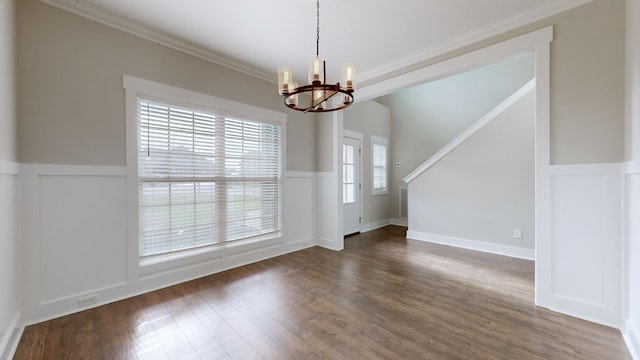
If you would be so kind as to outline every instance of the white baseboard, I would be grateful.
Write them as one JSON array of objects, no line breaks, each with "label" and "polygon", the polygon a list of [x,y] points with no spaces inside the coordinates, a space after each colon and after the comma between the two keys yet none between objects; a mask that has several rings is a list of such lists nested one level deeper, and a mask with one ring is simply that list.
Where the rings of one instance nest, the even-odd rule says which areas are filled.
[{"label": "white baseboard", "polygon": [[386,219],[382,220],[366,224],[362,224],[361,227],[361,231],[362,233],[367,232],[384,227],[391,224],[391,223],[390,219]]},{"label": "white baseboard", "polygon": [[530,260],[535,260],[535,251],[532,249],[513,247],[505,245],[459,238],[436,234],[425,233],[408,230],[407,233],[407,238],[410,239],[434,243],[462,248],[489,253]]},{"label": "white baseboard", "polygon": [[631,355],[633,360],[640,360],[640,331],[638,327],[634,323],[634,322],[627,318],[625,326],[625,331],[623,332],[623,336],[629,351]]},{"label": "white baseboard", "polygon": [[14,317],[6,332],[4,336],[0,341],[0,359],[5,360],[12,359],[14,355],[22,335],[25,326],[20,325],[21,321],[21,314],[17,313]]},{"label": "white baseboard", "polygon": [[[245,253],[241,253],[226,257],[215,262],[206,262],[163,273],[145,277],[133,282],[118,284],[86,293],[76,294],[60,299],[39,304],[30,314],[25,315],[24,325],[29,325],[46,321],[110,303],[182,283],[267,259],[308,248],[315,245],[312,240],[302,240]],[[98,300],[94,305],[78,308],[78,298],[88,295],[95,295]]]},{"label": "white baseboard", "polygon": [[408,227],[408,220],[406,219],[402,219],[394,218],[390,220],[390,224],[392,225]]}]

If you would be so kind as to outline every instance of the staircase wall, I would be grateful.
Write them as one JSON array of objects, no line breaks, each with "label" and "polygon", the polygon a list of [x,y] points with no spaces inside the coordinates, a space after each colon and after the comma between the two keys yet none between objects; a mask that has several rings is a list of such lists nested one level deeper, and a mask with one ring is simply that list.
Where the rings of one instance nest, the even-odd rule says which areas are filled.
[{"label": "staircase wall", "polygon": [[[409,230],[408,237],[423,240],[448,243],[526,258],[532,257],[535,244],[534,229],[534,127],[535,93],[531,91],[483,127],[426,171],[409,183]],[[514,229],[522,229],[522,238],[514,238]]]}]

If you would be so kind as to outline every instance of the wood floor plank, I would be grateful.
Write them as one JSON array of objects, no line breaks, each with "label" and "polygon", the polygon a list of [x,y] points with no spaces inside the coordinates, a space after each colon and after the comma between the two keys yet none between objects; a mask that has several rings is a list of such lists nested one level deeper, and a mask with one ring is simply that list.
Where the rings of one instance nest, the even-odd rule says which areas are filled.
[{"label": "wood floor plank", "polygon": [[79,313],[26,327],[14,359],[336,359],[511,359],[539,360],[546,359],[629,360],[630,356],[619,331],[534,306],[534,262],[409,240],[405,238],[405,228],[390,226],[345,238],[345,249],[340,252],[315,247],[238,268]]}]

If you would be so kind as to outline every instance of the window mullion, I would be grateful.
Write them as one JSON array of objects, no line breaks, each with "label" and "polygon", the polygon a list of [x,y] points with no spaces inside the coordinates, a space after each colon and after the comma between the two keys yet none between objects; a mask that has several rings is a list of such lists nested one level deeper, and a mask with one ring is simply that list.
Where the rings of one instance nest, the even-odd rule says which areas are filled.
[{"label": "window mullion", "polygon": [[225,130],[226,126],[224,118],[218,118],[217,116],[215,123],[215,178],[223,178],[223,180],[215,182],[215,220],[217,232],[216,236],[218,242],[226,241],[227,237],[227,184],[224,180],[225,172],[225,140],[226,142]]}]

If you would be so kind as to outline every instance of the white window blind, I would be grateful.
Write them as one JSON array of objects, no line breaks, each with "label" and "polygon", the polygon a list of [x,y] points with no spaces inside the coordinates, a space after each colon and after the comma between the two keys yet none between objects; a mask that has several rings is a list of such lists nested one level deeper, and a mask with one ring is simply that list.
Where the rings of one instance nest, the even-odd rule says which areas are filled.
[{"label": "white window blind", "polygon": [[387,139],[375,136],[372,136],[372,194],[386,194],[387,192],[387,152],[388,143]]},{"label": "white window blind", "polygon": [[279,126],[254,121],[231,118],[143,99],[138,99],[139,135],[139,159],[138,163],[140,215],[140,255],[145,256],[170,252],[243,239],[279,231],[280,222],[281,152],[281,130]]}]

